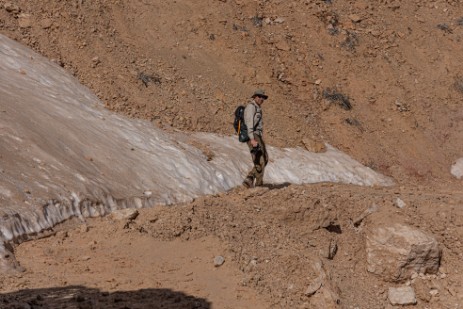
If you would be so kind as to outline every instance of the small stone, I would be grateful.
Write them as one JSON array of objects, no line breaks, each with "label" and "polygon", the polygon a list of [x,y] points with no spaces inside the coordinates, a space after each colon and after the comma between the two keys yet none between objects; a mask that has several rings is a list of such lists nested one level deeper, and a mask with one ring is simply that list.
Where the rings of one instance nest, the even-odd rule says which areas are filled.
[{"label": "small stone", "polygon": [[55,236],[59,239],[62,240],[66,239],[68,236],[68,232],[66,231],[58,231]]},{"label": "small stone", "polygon": [[43,29],[47,29],[51,27],[53,24],[53,20],[49,18],[45,18],[40,21],[40,25]]},{"label": "small stone", "polygon": [[131,208],[125,208],[127,209],[123,209],[115,211],[111,214],[112,218],[116,220],[133,220],[137,218],[139,214],[138,210]]},{"label": "small stone", "polygon": [[329,244],[324,250],[320,250],[320,255],[325,258],[332,260],[336,254],[338,249],[337,242],[336,244],[336,240],[332,239]]},{"label": "small stone", "polygon": [[224,264],[225,260],[223,256],[216,256],[214,259],[214,266],[217,267],[218,267]]},{"label": "small stone", "polygon": [[8,2],[4,4],[4,6],[5,10],[10,13],[16,14],[20,13],[21,10],[20,7],[10,2]]},{"label": "small stone", "polygon": [[288,44],[284,38],[280,38],[279,40],[275,42],[275,47],[279,50],[286,51],[290,51],[291,49],[290,45]]},{"label": "small stone", "polygon": [[462,179],[463,175],[463,158],[458,158],[455,163],[451,166],[451,174],[457,178],[458,179]]},{"label": "small stone", "polygon": [[394,287],[389,288],[388,297],[389,300],[392,305],[412,305],[417,303],[415,293],[412,287],[410,286],[406,286],[404,287],[392,288]]},{"label": "small stone", "polygon": [[406,204],[402,199],[398,198],[397,198],[395,202],[395,206],[401,209],[403,209],[406,205]]},{"label": "small stone", "polygon": [[29,28],[31,27],[33,22],[32,17],[30,14],[21,13],[18,17],[18,24],[20,28]]},{"label": "small stone", "polygon": [[326,148],[325,144],[313,138],[304,137],[301,142],[305,146],[306,150],[311,151],[309,152],[319,153],[326,152]]},{"label": "small stone", "polygon": [[321,287],[323,283],[323,279],[320,275],[320,277],[318,277],[309,285],[304,293],[307,296],[311,296],[317,292]]},{"label": "small stone", "polygon": [[349,18],[350,18],[352,22],[357,23],[361,21],[362,19],[359,15],[355,14],[351,14],[350,16],[349,14]]}]

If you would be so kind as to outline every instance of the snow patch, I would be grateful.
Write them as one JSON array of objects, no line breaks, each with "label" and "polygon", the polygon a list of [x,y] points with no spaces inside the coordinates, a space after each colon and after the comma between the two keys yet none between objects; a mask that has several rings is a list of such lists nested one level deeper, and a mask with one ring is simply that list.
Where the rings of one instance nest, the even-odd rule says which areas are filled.
[{"label": "snow patch", "polygon": [[[150,122],[125,118],[107,111],[99,99],[62,68],[14,41],[0,35],[0,121],[0,142],[2,159],[0,163],[0,241],[8,241],[39,232],[71,217],[101,216],[117,209],[149,207],[189,201],[200,195],[218,193],[239,185],[251,166],[251,158],[246,145],[238,142],[236,137],[204,133],[187,134],[183,133],[168,134],[152,126]],[[339,182],[371,186],[385,186],[394,184],[392,180],[362,165],[345,154],[327,144],[327,153],[311,153],[299,148],[293,149],[279,149],[268,145],[270,159],[264,181],[273,184],[294,183]],[[206,146],[215,155],[210,159],[195,146],[196,142]]]}]

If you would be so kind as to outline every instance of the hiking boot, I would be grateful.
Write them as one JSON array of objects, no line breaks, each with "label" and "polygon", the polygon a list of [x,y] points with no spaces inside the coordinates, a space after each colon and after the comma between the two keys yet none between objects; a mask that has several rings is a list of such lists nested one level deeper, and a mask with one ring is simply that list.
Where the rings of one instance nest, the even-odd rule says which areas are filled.
[{"label": "hiking boot", "polygon": [[246,177],[244,181],[243,182],[243,186],[245,186],[247,188],[253,188],[254,186],[254,179],[250,177]]},{"label": "hiking boot", "polygon": [[260,174],[259,177],[257,177],[255,181],[255,185],[253,186],[258,187],[262,187],[264,185],[263,180],[263,175],[261,176]]}]

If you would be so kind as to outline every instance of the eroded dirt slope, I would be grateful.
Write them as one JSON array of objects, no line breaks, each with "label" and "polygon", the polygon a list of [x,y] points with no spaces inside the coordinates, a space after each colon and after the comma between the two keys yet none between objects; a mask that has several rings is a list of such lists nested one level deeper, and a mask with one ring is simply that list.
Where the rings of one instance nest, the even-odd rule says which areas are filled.
[{"label": "eroded dirt slope", "polygon": [[[68,226],[55,236],[19,245],[15,252],[26,273],[2,276],[2,300],[6,309],[20,306],[45,307],[51,303],[59,307],[95,308],[150,307],[154,300],[165,306],[195,308],[224,307],[325,308],[337,300],[339,308],[389,308],[388,287],[409,284],[415,289],[419,308],[461,308],[462,283],[461,244],[462,231],[460,182],[449,175],[450,165],[461,156],[463,83],[462,62],[463,9],[460,1],[254,1],[108,1],[0,1],[0,32],[27,45],[63,66],[97,94],[109,109],[133,117],[144,118],[167,130],[205,131],[232,134],[232,113],[257,87],[266,89],[271,98],[264,105],[268,143],[277,146],[304,146],[304,140],[326,142],[344,151],[361,162],[397,180],[398,185],[391,188],[366,188],[325,184],[256,189],[249,191],[237,190],[217,196],[200,198],[188,205],[142,210],[138,218],[130,222],[107,219],[86,222],[87,227]],[[366,271],[365,235],[370,228],[400,222],[434,235],[443,249],[441,267],[437,275],[426,275],[398,284],[386,282]],[[327,276],[326,287],[309,297],[306,292],[322,272]],[[373,204],[380,209],[356,226],[352,223]],[[223,254],[225,265],[213,267],[213,257]],[[329,260],[326,250],[337,243],[337,253]],[[403,209],[395,206],[398,197],[407,204]],[[169,260],[178,261],[179,269],[169,265]],[[219,283],[214,288],[207,285],[210,281]]]},{"label": "eroded dirt slope", "polygon": [[[303,138],[330,143],[376,169],[398,178],[410,177],[426,180],[449,177],[449,165],[462,154],[459,104],[463,97],[462,83],[461,44],[463,10],[459,1],[381,1],[372,3],[365,1],[257,1],[249,3],[244,1],[174,1],[102,1],[0,1],[0,31],[62,64],[100,97],[110,109],[135,117],[146,118],[163,127],[231,134],[230,118],[237,104],[245,101],[256,87],[266,88],[271,97],[266,106],[268,141],[278,146],[303,146]],[[351,105],[350,111],[342,108]]]}]

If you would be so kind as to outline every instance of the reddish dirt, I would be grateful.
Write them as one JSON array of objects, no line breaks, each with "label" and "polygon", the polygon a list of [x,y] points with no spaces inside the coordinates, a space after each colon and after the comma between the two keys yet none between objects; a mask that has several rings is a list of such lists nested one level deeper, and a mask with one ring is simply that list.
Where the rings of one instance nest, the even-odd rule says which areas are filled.
[{"label": "reddish dirt", "polygon": [[[395,284],[387,283],[366,271],[365,232],[378,224],[401,222],[414,226],[434,235],[443,247],[442,271],[435,277],[423,277],[411,283],[417,292],[418,308],[461,308],[463,303],[461,249],[463,232],[461,182],[450,174],[450,165],[463,155],[462,132],[463,64],[462,60],[463,8],[459,1],[296,1],[154,1],[136,0],[16,1],[0,0],[0,32],[30,47],[61,65],[99,96],[108,109],[131,117],[148,119],[156,126],[168,130],[202,131],[232,134],[232,114],[236,106],[246,100],[255,88],[265,88],[271,98],[264,104],[267,144],[283,147],[303,146],[304,139],[331,144],[373,169],[396,179],[397,185],[391,188],[365,188],[353,186],[323,184],[249,190],[238,189],[216,196],[202,197],[189,204],[142,210],[136,220],[128,222],[104,218],[87,221],[88,232],[74,221],[58,228],[56,235],[19,245],[15,249],[18,260],[26,269],[25,273],[1,276],[2,308],[180,308],[288,308],[329,308],[322,292],[309,297],[303,293],[317,275],[316,264],[321,262],[341,308],[384,308],[388,306],[387,289]],[[381,210],[368,217],[359,229],[351,222],[375,202]],[[333,240],[339,247],[332,261],[319,255]],[[352,109],[346,109],[329,95],[347,98]],[[213,259],[219,254],[226,259],[222,266],[214,267]],[[398,196],[408,205],[403,210],[393,206]],[[321,228],[326,220],[333,223]],[[435,288],[439,294],[429,294]]]}]

